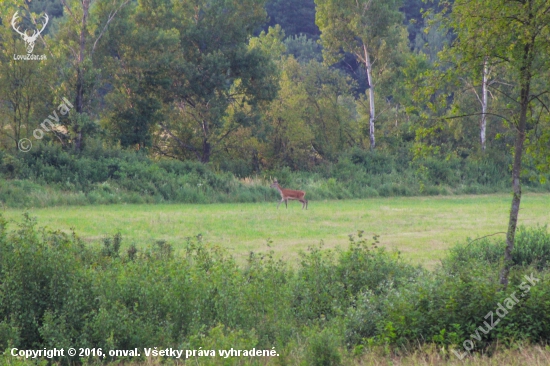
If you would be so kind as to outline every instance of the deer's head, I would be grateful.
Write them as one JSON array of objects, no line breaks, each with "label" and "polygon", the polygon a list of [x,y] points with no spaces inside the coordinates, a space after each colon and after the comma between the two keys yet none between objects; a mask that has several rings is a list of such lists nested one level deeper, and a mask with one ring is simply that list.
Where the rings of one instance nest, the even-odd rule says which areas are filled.
[{"label": "deer's head", "polygon": [[41,31],[34,30],[32,35],[27,35],[26,31],[22,33],[16,25],[16,22],[18,18],[18,11],[13,16],[11,24],[14,30],[22,36],[25,43],[26,43],[26,47],[27,53],[32,53],[33,49],[34,49],[35,41],[45,28],[48,22],[49,18],[47,14],[44,14],[44,21]]}]

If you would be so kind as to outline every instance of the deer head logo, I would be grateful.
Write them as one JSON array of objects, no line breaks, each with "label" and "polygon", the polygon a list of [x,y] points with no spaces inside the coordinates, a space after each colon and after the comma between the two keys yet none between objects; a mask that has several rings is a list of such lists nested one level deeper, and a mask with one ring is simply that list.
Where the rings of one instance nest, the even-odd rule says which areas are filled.
[{"label": "deer head logo", "polygon": [[26,43],[26,47],[27,53],[32,53],[36,40],[45,28],[48,22],[49,18],[47,14],[44,14],[44,23],[40,31],[34,30],[31,36],[27,35],[27,31],[21,32],[16,25],[16,22],[18,18],[18,11],[13,16],[11,24],[14,30],[22,36],[25,43]]}]

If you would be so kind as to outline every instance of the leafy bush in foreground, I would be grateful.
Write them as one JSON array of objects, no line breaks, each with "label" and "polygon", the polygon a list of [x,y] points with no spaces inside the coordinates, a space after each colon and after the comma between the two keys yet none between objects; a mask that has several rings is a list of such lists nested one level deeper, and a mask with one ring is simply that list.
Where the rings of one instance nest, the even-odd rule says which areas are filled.
[{"label": "leafy bush in foreground", "polygon": [[[547,231],[547,225],[541,227],[531,228],[519,227],[516,233],[514,249],[512,253],[512,260],[515,266],[525,266],[534,265],[539,269],[547,268],[550,264],[550,235]],[[473,241],[465,245],[458,245],[451,249],[448,260],[459,265],[465,264],[473,260],[481,259],[490,263],[499,263],[503,258],[504,249],[506,245],[504,238],[497,240],[491,240],[486,238]]]},{"label": "leafy bush in foreground", "polygon": [[238,266],[232,257],[219,248],[204,243],[198,238],[189,238],[183,253],[173,253],[169,244],[158,242],[146,250],[136,252],[135,246],[126,253],[119,253],[120,235],[104,240],[103,247],[86,246],[75,236],[35,229],[35,222],[27,216],[17,231],[7,233],[5,221],[1,221],[0,246],[0,346],[4,348],[11,344],[20,348],[68,346],[76,343],[84,347],[100,347],[108,349],[131,349],[138,347],[181,344],[206,330],[221,324],[229,329],[254,331],[257,346],[271,346],[288,342],[300,327],[315,324],[322,317],[333,318],[349,307],[359,292],[369,290],[377,291],[381,283],[392,277],[397,285],[418,271],[383,251],[370,249],[363,243],[357,243],[338,254],[336,260],[316,248],[302,255],[302,263],[295,269],[269,255],[251,254],[245,267]]},{"label": "leafy bush in foreground", "polygon": [[[148,347],[253,347],[266,349],[277,348],[286,362],[297,355],[308,364],[340,364],[346,348],[357,354],[374,346],[389,347],[397,352],[425,342],[460,350],[466,340],[475,340],[475,351],[487,350],[494,344],[523,340],[529,342],[547,342],[550,338],[550,273],[540,265],[539,257],[522,254],[512,272],[508,289],[499,292],[497,251],[488,244],[471,245],[472,255],[459,246],[433,273],[406,264],[397,255],[378,248],[378,237],[367,241],[360,233],[350,237],[350,246],[344,250],[328,251],[316,246],[303,254],[294,267],[267,254],[251,253],[245,265],[239,265],[223,249],[202,242],[201,238],[189,238],[182,253],[174,252],[168,243],[160,241],[141,251],[133,247],[121,249],[121,236],[104,240],[102,246],[84,245],[77,236],[37,229],[33,220],[27,216],[15,231],[8,231],[4,220],[0,220],[0,348],[34,349],[73,346],[109,349],[128,349]],[[539,228],[532,230],[522,229],[518,235],[518,246],[533,247],[544,254],[549,245],[547,231]],[[480,331],[489,314],[513,294],[520,299],[490,332]],[[527,275],[534,279],[528,292],[523,287]],[[532,253],[523,248],[518,253]]]}]

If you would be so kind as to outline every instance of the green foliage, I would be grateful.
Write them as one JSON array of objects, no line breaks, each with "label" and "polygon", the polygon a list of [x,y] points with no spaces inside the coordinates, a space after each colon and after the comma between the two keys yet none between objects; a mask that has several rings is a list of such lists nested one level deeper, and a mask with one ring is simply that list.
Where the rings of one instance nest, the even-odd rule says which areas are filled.
[{"label": "green foliage", "polygon": [[113,238],[112,239],[108,237],[103,239],[103,243],[104,247],[103,246],[102,254],[105,256],[114,257],[118,257],[122,238],[120,232],[116,234],[115,234]]},{"label": "green foliage", "polygon": [[[156,134],[155,148],[162,154],[182,159],[193,157],[205,163],[210,161],[213,150],[232,132],[240,127],[255,123],[256,105],[273,99],[277,92],[276,69],[272,59],[258,47],[247,47],[253,32],[265,21],[265,11],[261,0],[242,1],[215,1],[192,4],[175,1],[161,4],[146,2],[141,3],[132,16],[137,19],[136,32],[132,33],[131,42],[121,43],[115,53],[123,53],[128,44],[138,47],[140,43],[132,41],[138,29],[145,28],[151,36],[145,38],[153,45],[155,52],[150,55],[153,60],[163,62],[158,70],[152,62],[141,62],[141,54],[149,52],[143,47],[126,53],[136,67],[130,78],[145,74],[154,76],[148,81],[118,84],[121,94],[132,93],[138,100],[145,99],[142,104],[129,103],[121,97],[130,116],[118,116],[116,112],[114,118],[124,117],[125,123],[119,130],[123,131],[140,128],[140,133],[151,133],[151,126],[157,126],[160,133]],[[128,66],[119,63],[117,54],[112,61],[124,70]],[[226,120],[231,111],[237,114],[237,118]],[[153,90],[150,84],[158,81]],[[150,14],[158,14],[152,20]]]},{"label": "green foliage", "polygon": [[[55,205],[81,205],[88,204],[177,202],[194,203],[235,202],[257,202],[276,199],[278,193],[267,184],[275,177],[286,187],[298,187],[307,191],[309,199],[340,199],[391,196],[433,195],[455,193],[463,194],[501,192],[506,190],[507,178],[501,172],[507,170],[509,162],[505,156],[499,162],[491,158],[441,161],[435,158],[419,159],[412,161],[410,156],[397,157],[382,151],[370,152],[356,148],[341,154],[338,162],[322,164],[311,172],[293,171],[287,167],[265,170],[258,176],[254,176],[249,165],[242,160],[226,161],[216,165],[206,165],[195,162],[164,159],[152,160],[142,151],[137,152],[103,147],[88,139],[88,144],[79,155],[56,146],[40,145],[25,154],[12,155],[7,153],[0,153],[0,174],[4,179],[0,180],[0,202],[7,207],[43,207]],[[550,184],[525,179],[524,183],[527,189],[537,191],[547,191]]]},{"label": "green foliage", "polygon": [[[309,305],[329,315],[337,309],[345,309],[356,292],[368,285],[358,272],[369,273],[377,263],[388,263],[388,268],[401,268],[405,277],[408,266],[389,256],[356,244],[349,257],[347,250],[339,254],[339,265],[315,250],[305,255],[301,269],[291,271],[284,262],[274,260],[271,254],[261,255],[251,253],[246,265],[241,268],[220,248],[203,243],[200,237],[188,238],[184,254],[174,254],[167,243],[159,242],[145,250],[134,250],[132,256],[117,252],[122,238],[117,233],[112,241],[105,239],[103,247],[85,247],[77,237],[35,228],[35,222],[27,216],[17,231],[8,233],[4,221],[0,235],[1,252],[0,263],[2,278],[0,289],[1,345],[6,348],[8,341],[18,347],[43,346],[70,346],[72,341],[90,347],[129,349],[150,344],[173,344],[188,340],[192,345],[207,344],[200,337],[201,332],[221,324],[236,331],[235,336],[245,338],[247,347],[267,346],[286,342],[293,334],[292,329],[308,320],[301,315]],[[325,301],[314,294],[314,288],[324,287],[322,270],[338,277],[334,289],[341,292],[353,272],[357,278],[346,296],[341,294]],[[324,308],[315,305],[319,300]],[[333,337],[325,332],[322,337]],[[357,261],[352,258],[366,258]]]},{"label": "green foliage", "polygon": [[[455,177],[456,157],[465,170],[484,158],[476,143],[477,116],[444,121],[440,118],[469,114],[476,109],[480,66],[465,67],[468,58],[435,56],[439,38],[450,34],[446,29],[436,30],[436,25],[446,25],[447,18],[432,14],[421,20],[419,1],[390,2],[374,1],[364,3],[321,1],[316,11],[314,2],[262,1],[235,2],[119,1],[107,2],[92,0],[67,2],[64,11],[59,1],[37,1],[20,6],[21,13],[53,11],[45,35],[45,45],[38,41],[35,49],[49,53],[47,62],[15,62],[12,50],[24,50],[24,43],[11,29],[10,18],[20,3],[9,0],[2,12],[2,42],[0,72],[5,83],[0,86],[1,135],[5,178],[19,179],[17,161],[8,162],[15,153],[18,139],[32,137],[33,121],[44,120],[63,96],[76,105],[55,133],[47,133],[41,141],[32,140],[34,147],[51,144],[81,151],[86,144],[120,144],[123,148],[140,150],[154,160],[164,156],[186,161],[212,162],[215,170],[229,171],[241,178],[285,167],[313,173],[335,170],[332,166],[346,160],[351,151],[369,148],[370,118],[376,117],[378,147],[399,164],[414,158],[436,157],[440,162],[417,163],[401,182],[397,177],[378,176],[366,184],[342,183],[338,176],[335,183],[320,183],[314,188],[318,197],[340,197],[384,195],[439,194],[447,191],[440,187],[448,184],[453,192],[480,193],[503,189],[493,170],[502,168],[504,160],[509,161],[512,136],[502,119],[492,115],[488,121],[489,158],[476,168],[480,176],[467,183]],[[89,172],[82,172],[80,183],[65,180],[63,188],[78,192],[66,198],[61,194],[50,200],[61,204],[104,203],[119,201],[115,190],[127,191],[130,184],[92,187],[95,182],[105,182],[105,178],[84,182]],[[528,132],[528,151],[535,157],[529,163],[527,177],[544,181],[545,176],[535,174],[533,167],[542,170],[547,165],[545,149],[547,119],[543,108],[531,117],[538,122]],[[506,69],[492,62],[491,86],[500,90],[491,99],[492,111],[509,117],[512,112],[503,94],[513,97],[505,80]],[[128,202],[157,202],[175,194],[160,193],[156,183],[141,183],[121,200]],[[410,52],[401,18],[409,22],[409,35],[430,43],[430,58]],[[372,67],[370,86],[360,64],[367,45]],[[208,192],[188,191],[184,202],[204,202]],[[363,92],[368,88],[378,91],[373,99],[379,113],[375,116]],[[337,69],[322,64],[320,35],[322,40],[327,63],[343,58]],[[258,201],[259,192],[243,192],[237,200]],[[433,2],[423,6],[435,12],[446,9],[445,3]],[[454,75],[463,79],[462,85],[448,75],[454,64],[463,66]],[[260,32],[267,11],[273,23],[264,32]],[[546,78],[541,76],[533,86],[543,91]],[[429,73],[442,77],[438,84],[429,84]],[[351,79],[340,72],[343,65],[353,70]],[[419,36],[424,25],[431,25],[424,38]],[[53,173],[50,167],[39,170],[46,176]],[[538,93],[540,101],[546,103],[547,94]],[[387,166],[384,174],[401,170]],[[323,31],[322,35],[314,23],[315,16]],[[467,32],[470,26],[463,23],[461,30]],[[61,186],[47,187],[58,192]],[[24,200],[5,197],[5,201]],[[422,172],[417,164],[427,166]]]},{"label": "green foliage", "polygon": [[[2,222],[0,246],[2,255],[0,267],[2,274],[0,293],[1,303],[0,318],[13,330],[15,326],[20,332],[15,339],[19,342],[13,346],[41,344],[43,342],[42,329],[43,319],[51,319],[54,313],[59,316],[58,321],[62,323],[70,322],[70,329],[61,330],[59,344],[69,345],[66,340],[77,336],[86,319],[78,318],[80,311],[87,311],[93,303],[93,299],[85,288],[92,285],[85,275],[86,271],[81,261],[89,252],[81,243],[62,233],[35,230],[35,222],[27,216],[16,232],[8,234],[5,228],[6,223]],[[0,340],[0,344],[6,346],[8,341],[15,341],[9,338]],[[70,303],[69,309],[64,306]]]},{"label": "green foliage", "polygon": [[352,53],[359,58],[364,57],[363,45],[368,46],[369,52],[376,52],[376,46],[372,46],[373,43],[379,42],[387,36],[401,18],[402,14],[398,10],[398,1],[375,1],[365,2],[321,0],[316,2],[317,7],[316,22],[322,32],[321,37],[326,51],[325,58],[332,63],[338,58],[341,50]]},{"label": "green foliage", "polygon": [[[27,55],[26,45],[21,36],[17,35],[13,29],[11,23],[16,10],[20,20],[18,24],[20,31],[27,29],[33,29],[29,13],[19,8],[17,3],[10,1],[2,4],[6,14],[0,13],[1,18],[0,25],[0,77],[2,81],[0,85],[0,115],[0,148],[5,149],[12,149],[17,148],[19,140],[23,138],[32,138],[33,131],[52,111],[49,91],[42,86],[43,80],[51,76],[51,64],[43,61],[39,62],[21,60],[15,60],[14,55]],[[32,51],[37,54],[42,54],[46,52],[41,42],[37,41]]]},{"label": "green foliage", "polygon": [[[312,248],[304,254],[294,268],[268,254],[251,253],[246,264],[240,267],[223,249],[203,242],[201,237],[188,238],[184,252],[174,253],[169,244],[160,241],[146,249],[114,255],[114,247],[123,239],[117,234],[109,246],[85,246],[76,236],[36,228],[36,223],[27,215],[14,231],[8,231],[2,220],[0,233],[0,347],[28,348],[69,347],[77,343],[83,347],[100,347],[106,349],[130,349],[152,345],[193,349],[229,349],[274,348],[284,356],[289,350],[284,347],[305,338],[304,348],[299,355],[307,364],[336,365],[343,363],[342,350],[379,345],[390,347],[408,346],[417,342],[432,342],[444,347],[456,347],[477,334],[476,351],[482,351],[497,341],[501,343],[519,339],[535,342],[548,336],[550,293],[547,266],[540,266],[550,244],[546,229],[523,230],[518,233],[518,248],[509,286],[506,291],[499,291],[497,251],[486,242],[476,242],[453,249],[451,255],[432,273],[400,261],[399,256],[379,249],[379,238],[365,239],[362,232],[350,237],[350,248],[333,252]],[[485,316],[513,295],[520,299],[491,331],[481,332]],[[535,281],[526,291],[526,274]]]},{"label": "green foliage", "polygon": [[[546,0],[511,1],[507,0],[431,1],[423,19],[419,0],[313,0],[112,1],[40,0],[22,3],[10,0],[2,2],[0,29],[0,201],[3,206],[34,207],[71,204],[255,202],[274,199],[278,194],[268,184],[275,176],[285,186],[306,190],[311,200],[460,193],[487,193],[506,190],[512,157],[527,151],[521,184],[531,190],[548,190],[549,95],[548,38],[549,14]],[[222,348],[280,347],[287,357],[290,345],[304,345],[297,359],[311,365],[343,364],[342,350],[373,346],[396,347],[427,341],[448,349],[477,334],[486,314],[509,297],[532,271],[541,278],[494,330],[478,335],[476,350],[519,339],[534,342],[549,338],[550,291],[549,284],[550,237],[545,228],[518,230],[509,287],[502,291],[496,280],[504,244],[502,240],[476,240],[455,248],[433,273],[403,263],[398,254],[378,249],[378,235],[368,242],[360,231],[345,250],[326,251],[316,246],[303,253],[295,267],[274,259],[272,254],[251,253],[244,267],[219,247],[204,243],[201,237],[189,238],[182,254],[162,239],[143,250],[133,245],[123,251],[121,234],[104,238],[102,246],[85,246],[76,236],[36,228],[29,216],[10,233],[0,220],[0,347],[42,348],[75,346],[127,349],[149,345]],[[28,17],[23,25],[31,27],[34,17],[45,10],[52,18],[36,49],[49,57],[43,62],[16,61],[11,55],[25,52],[25,43],[11,28],[11,18],[16,8]],[[36,121],[43,121],[65,96],[76,108],[26,154],[16,150],[19,139],[32,137]],[[486,149],[477,144],[481,79],[485,75],[491,88]],[[356,82],[320,61],[349,63]],[[378,151],[365,151],[374,144],[375,120]],[[515,166],[517,185],[521,163],[518,159]],[[268,14],[270,27],[262,32]],[[360,94],[368,88],[370,100]]]},{"label": "green foliage", "polygon": [[307,63],[313,60],[313,61],[322,62],[322,57],[321,46],[316,42],[312,39],[306,37],[306,36],[302,34],[298,36],[287,37],[284,42],[286,49],[288,55],[293,55],[296,60],[301,63]]},{"label": "green foliage", "polygon": [[40,14],[41,13],[47,13],[51,17],[61,17],[63,14],[63,6],[61,0],[37,0],[29,4],[29,7],[32,12]]},{"label": "green foliage", "polygon": [[[512,261],[515,266],[533,266],[540,270],[547,269],[550,264],[550,235],[547,231],[547,226],[528,229],[522,227],[518,228],[516,235],[514,249],[512,252]],[[498,263],[502,260],[502,256],[505,246],[504,240],[494,240],[483,239],[473,241],[464,246],[457,246],[452,249],[448,260],[457,265],[463,265],[475,259],[485,261],[492,264]]]},{"label": "green foliage", "polygon": [[[237,181],[233,175],[226,173],[215,174],[210,168],[199,163],[170,160],[152,161],[142,153],[113,149],[104,149],[99,146],[87,146],[81,156],[63,150],[58,147],[42,146],[26,154],[18,156],[23,160],[4,159],[2,169],[7,175],[22,180],[6,181],[0,182],[2,200],[5,204],[18,206],[64,204],[105,203],[128,202],[140,203],[149,202],[224,202],[234,200],[237,192],[248,195],[247,201],[264,200],[266,194],[274,193],[267,187],[248,187]],[[77,195],[69,197],[57,196],[56,191],[72,192]]]},{"label": "green foliage", "polygon": [[342,358],[338,348],[341,343],[334,331],[328,328],[326,328],[321,330],[314,328],[310,331],[311,333],[308,337],[308,341],[305,359],[308,365],[321,366],[338,366],[342,364]]},{"label": "green foliage", "polygon": [[276,25],[280,25],[289,37],[296,36],[303,34],[310,38],[314,39],[318,37],[320,32],[315,23],[315,4],[313,0],[268,0],[265,7],[269,18],[267,26],[272,27]]},{"label": "green foliage", "polygon": [[[356,60],[365,66],[369,93],[368,113],[369,127],[369,149],[375,149],[375,127],[374,123],[377,118],[374,105],[379,104],[375,100],[375,87],[382,86],[389,75],[395,76],[396,64],[395,60],[402,52],[395,52],[392,57],[388,57],[392,52],[400,47],[395,46],[404,43],[399,41],[405,37],[398,24],[402,14],[398,10],[398,1],[349,1],[317,0],[316,23],[322,31],[321,37],[324,58],[327,63],[334,64],[342,59],[344,52],[352,54]],[[382,76],[386,72],[386,77]]]},{"label": "green foliage", "polygon": [[362,237],[363,232],[359,232],[357,239],[351,234],[349,248],[345,251],[337,252],[337,262],[333,262],[334,253],[320,248],[309,248],[309,252],[301,254],[301,264],[297,274],[297,279],[294,291],[294,306],[298,318],[305,322],[320,320],[331,320],[339,315],[349,306],[353,305],[353,300],[363,292],[383,293],[393,288],[402,286],[412,277],[416,275],[416,269],[400,262],[399,255],[390,254],[377,247],[378,237],[374,236],[372,244]]},{"label": "green foliage", "polygon": [[[479,67],[472,55],[462,59],[456,54],[435,60],[409,53],[404,29],[398,20],[411,21],[409,36],[417,36],[425,25],[432,25],[426,31],[427,36],[452,19],[431,14],[422,22],[419,1],[389,2],[366,2],[368,10],[352,2],[320,2],[317,13],[311,2],[251,1],[245,4],[229,3],[196,4],[172,2],[66,2],[73,15],[57,1],[41,1],[25,4],[25,12],[46,10],[56,13],[47,28],[48,60],[41,63],[13,62],[11,49],[21,49],[23,41],[14,35],[8,19],[19,4],[8,0],[3,16],[4,45],[1,69],[6,81],[0,91],[5,102],[0,105],[5,115],[2,131],[4,148],[14,148],[19,138],[32,136],[32,120],[41,120],[51,112],[51,105],[63,95],[75,103],[75,112],[61,122],[66,128],[44,138],[50,142],[80,149],[90,136],[144,150],[152,156],[166,155],[184,160],[213,161],[244,176],[281,166],[311,170],[326,161],[338,161],[340,153],[354,147],[368,147],[366,122],[372,115],[366,99],[354,93],[355,87],[370,88],[357,64],[366,44],[373,64],[373,85],[378,91],[376,98],[379,147],[403,157],[404,150],[414,148],[414,156],[423,156],[429,150],[445,158],[452,156],[463,158],[479,154],[475,141],[477,118],[471,115],[462,122],[426,121],[428,109],[437,107],[439,102],[453,111],[442,111],[438,117],[471,113],[476,107],[475,91],[479,84]],[[319,66],[320,46],[315,43],[320,31],[302,32],[298,28],[312,26],[315,15],[324,30],[322,36],[327,56],[343,57],[354,71],[355,84],[328,68]],[[532,163],[541,170],[545,165],[544,143],[547,120],[543,111],[532,115],[540,124],[528,132],[529,150],[537,159]],[[489,117],[488,139],[501,152],[513,138],[498,117]],[[491,63],[491,85],[513,98],[506,83],[500,82],[506,70]],[[494,94],[491,101],[494,111],[506,117],[505,98]],[[254,37],[265,18],[264,5],[274,21],[267,33]],[[454,76],[463,78],[464,93],[457,90],[456,81],[448,75],[453,65],[462,65]],[[443,79],[438,85],[426,85],[425,77],[430,69]],[[435,12],[447,9],[446,3],[433,2],[424,5]],[[267,106],[279,87],[284,89],[283,99]],[[282,60],[292,54],[302,67],[291,66]],[[456,29],[468,34],[471,24],[466,22]],[[48,88],[36,89],[42,79],[47,80]],[[457,16],[472,9],[458,7]],[[544,88],[545,82],[537,81],[533,87]],[[416,133],[417,146],[408,145]],[[355,53],[354,61],[341,50]],[[538,93],[540,101],[545,103],[546,94]],[[279,118],[285,120],[278,126],[273,122]],[[432,150],[425,148],[425,144],[437,145]],[[89,17],[83,16],[89,4]],[[276,144],[286,146],[282,153]],[[443,28],[438,34],[450,34]]]},{"label": "green foliage", "polygon": [[[380,345],[405,347],[420,339],[439,344],[448,349],[460,349],[464,341],[470,339],[475,342],[475,352],[481,352],[494,342],[510,342],[514,340],[541,339],[546,336],[546,331],[541,327],[531,327],[526,324],[527,319],[540,315],[539,310],[534,308],[534,301],[540,301],[548,292],[548,285],[543,280],[548,277],[548,272],[538,272],[532,267],[524,267],[513,270],[512,281],[507,291],[499,291],[498,276],[498,266],[472,257],[468,262],[446,263],[432,274],[425,273],[417,277],[406,286],[379,296],[368,292],[358,299],[356,306],[349,309],[346,318],[346,341],[349,346],[362,343],[368,346]],[[513,295],[520,299],[518,304],[503,317],[499,317],[495,312],[502,303]],[[539,280],[528,292],[524,292],[526,281],[525,276],[533,276]],[[489,330],[484,321],[490,322],[490,312],[493,312],[495,327]],[[548,321],[546,314],[540,319],[544,323]],[[517,294],[525,293],[525,297]]]}]

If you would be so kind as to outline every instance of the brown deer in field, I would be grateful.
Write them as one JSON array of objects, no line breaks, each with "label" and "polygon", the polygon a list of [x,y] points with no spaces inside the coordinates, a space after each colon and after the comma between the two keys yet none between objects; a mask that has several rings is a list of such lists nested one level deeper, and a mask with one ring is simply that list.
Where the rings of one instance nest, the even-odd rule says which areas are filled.
[{"label": "brown deer in field", "polygon": [[308,201],[304,198],[306,193],[306,192],[298,190],[294,190],[286,189],[282,189],[275,178],[273,185],[272,183],[270,187],[277,189],[281,195],[282,200],[278,203],[277,210],[280,204],[284,201],[286,208],[288,208],[287,204],[288,200],[299,200],[302,204],[302,209],[306,208],[307,211]]}]

